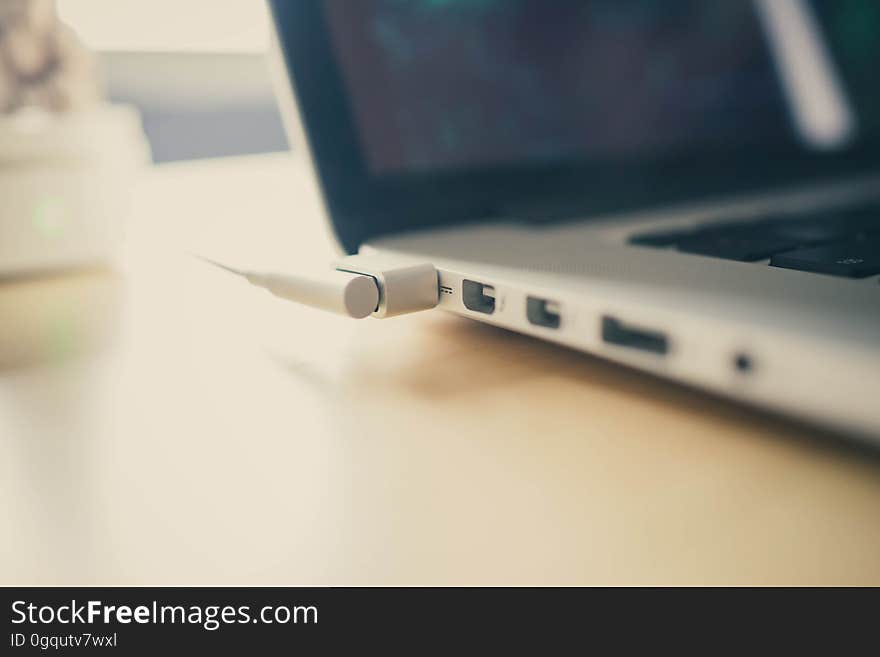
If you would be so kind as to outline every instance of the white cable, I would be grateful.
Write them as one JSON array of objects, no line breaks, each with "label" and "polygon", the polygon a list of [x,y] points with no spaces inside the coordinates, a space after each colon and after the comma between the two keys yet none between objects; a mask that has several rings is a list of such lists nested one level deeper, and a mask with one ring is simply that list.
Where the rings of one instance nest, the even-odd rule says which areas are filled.
[{"label": "white cable", "polygon": [[376,257],[364,256],[353,256],[338,262],[335,269],[308,275],[267,273],[242,270],[199,256],[208,263],[244,278],[251,284],[264,289],[281,298],[353,318],[360,319],[370,315],[381,318],[430,309],[437,305],[439,298],[438,274],[432,264],[422,263],[404,265]]}]

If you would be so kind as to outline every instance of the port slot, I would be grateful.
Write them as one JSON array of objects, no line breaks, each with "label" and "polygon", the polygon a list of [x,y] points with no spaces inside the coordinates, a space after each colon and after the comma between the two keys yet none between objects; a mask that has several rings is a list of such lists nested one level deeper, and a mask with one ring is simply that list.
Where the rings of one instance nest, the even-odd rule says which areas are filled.
[{"label": "port slot", "polygon": [[493,314],[495,310],[495,289],[493,286],[465,279],[462,286],[462,299],[466,308],[470,310],[486,314]]},{"label": "port slot", "polygon": [[534,325],[555,329],[558,329],[560,325],[560,313],[559,304],[555,302],[531,296],[527,297],[526,312],[528,321]]},{"label": "port slot", "polygon": [[628,325],[611,316],[603,316],[601,325],[603,341],[610,344],[662,355],[668,352],[668,338],[663,332],[645,329]]}]

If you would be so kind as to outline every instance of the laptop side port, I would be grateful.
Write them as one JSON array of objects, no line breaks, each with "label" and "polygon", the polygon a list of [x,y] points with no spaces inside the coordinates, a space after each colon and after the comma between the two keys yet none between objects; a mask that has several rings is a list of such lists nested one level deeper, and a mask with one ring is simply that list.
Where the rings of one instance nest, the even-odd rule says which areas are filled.
[{"label": "laptop side port", "polygon": [[560,325],[560,309],[558,303],[539,298],[527,296],[526,310],[527,318],[531,324],[554,329],[558,329]]},{"label": "laptop side port", "polygon": [[462,285],[462,300],[466,308],[470,310],[490,315],[494,313],[495,309],[495,289],[493,286],[465,279]]},{"label": "laptop side port", "polygon": [[637,350],[663,355],[667,354],[669,349],[667,336],[663,332],[645,329],[626,324],[616,318],[607,315],[602,317],[601,324],[602,340],[606,343]]}]

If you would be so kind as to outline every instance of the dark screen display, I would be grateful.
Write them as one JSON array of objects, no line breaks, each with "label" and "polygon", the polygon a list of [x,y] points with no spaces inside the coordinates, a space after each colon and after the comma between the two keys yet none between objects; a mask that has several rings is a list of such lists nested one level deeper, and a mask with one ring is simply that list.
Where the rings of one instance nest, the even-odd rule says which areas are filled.
[{"label": "dark screen display", "polygon": [[691,0],[638,1],[456,0],[327,0],[326,9],[332,39],[354,109],[355,120],[370,168],[378,172],[470,167],[539,160],[623,158],[705,148],[742,148],[768,140],[793,139],[786,107],[760,25],[750,2]]},{"label": "dark screen display", "polygon": [[374,174],[469,168],[563,160],[624,160],[635,157],[665,157],[708,150],[739,149],[797,140],[763,29],[751,2],[692,0],[580,0],[325,0],[325,15],[367,163]]}]

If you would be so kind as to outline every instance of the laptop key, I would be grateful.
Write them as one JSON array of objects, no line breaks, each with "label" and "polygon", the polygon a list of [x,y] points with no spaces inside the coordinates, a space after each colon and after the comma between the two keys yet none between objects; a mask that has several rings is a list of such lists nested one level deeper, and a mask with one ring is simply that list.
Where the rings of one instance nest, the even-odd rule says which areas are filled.
[{"label": "laptop key", "polygon": [[771,258],[770,265],[777,267],[851,278],[863,278],[880,273],[880,234],[860,239],[853,239],[810,248],[803,248],[775,255]]},{"label": "laptop key", "polygon": [[630,237],[629,242],[634,245],[654,247],[675,247],[681,252],[725,259],[749,262],[764,260],[775,255],[801,248],[816,247],[825,244],[862,240],[880,235],[880,206],[867,205],[848,209],[817,212],[797,217],[763,218],[755,220],[739,220],[707,223],[695,228],[678,229],[643,232]]},{"label": "laptop key", "polygon": [[816,216],[805,219],[775,221],[768,227],[779,236],[795,240],[801,245],[816,245],[826,242],[837,241],[880,232],[880,212],[874,213],[845,214],[841,216],[834,215],[818,217]]},{"label": "laptop key", "polygon": [[768,231],[758,230],[749,227],[742,229],[733,229],[725,231],[715,230],[697,234],[677,242],[677,248],[682,252],[745,262],[763,260],[775,254],[798,247],[797,241],[782,237]]},{"label": "laptop key", "polygon": [[848,227],[825,219],[811,219],[813,220],[789,221],[778,221],[770,229],[779,236],[794,240],[800,245],[811,245],[838,240],[850,236],[851,232]]}]

